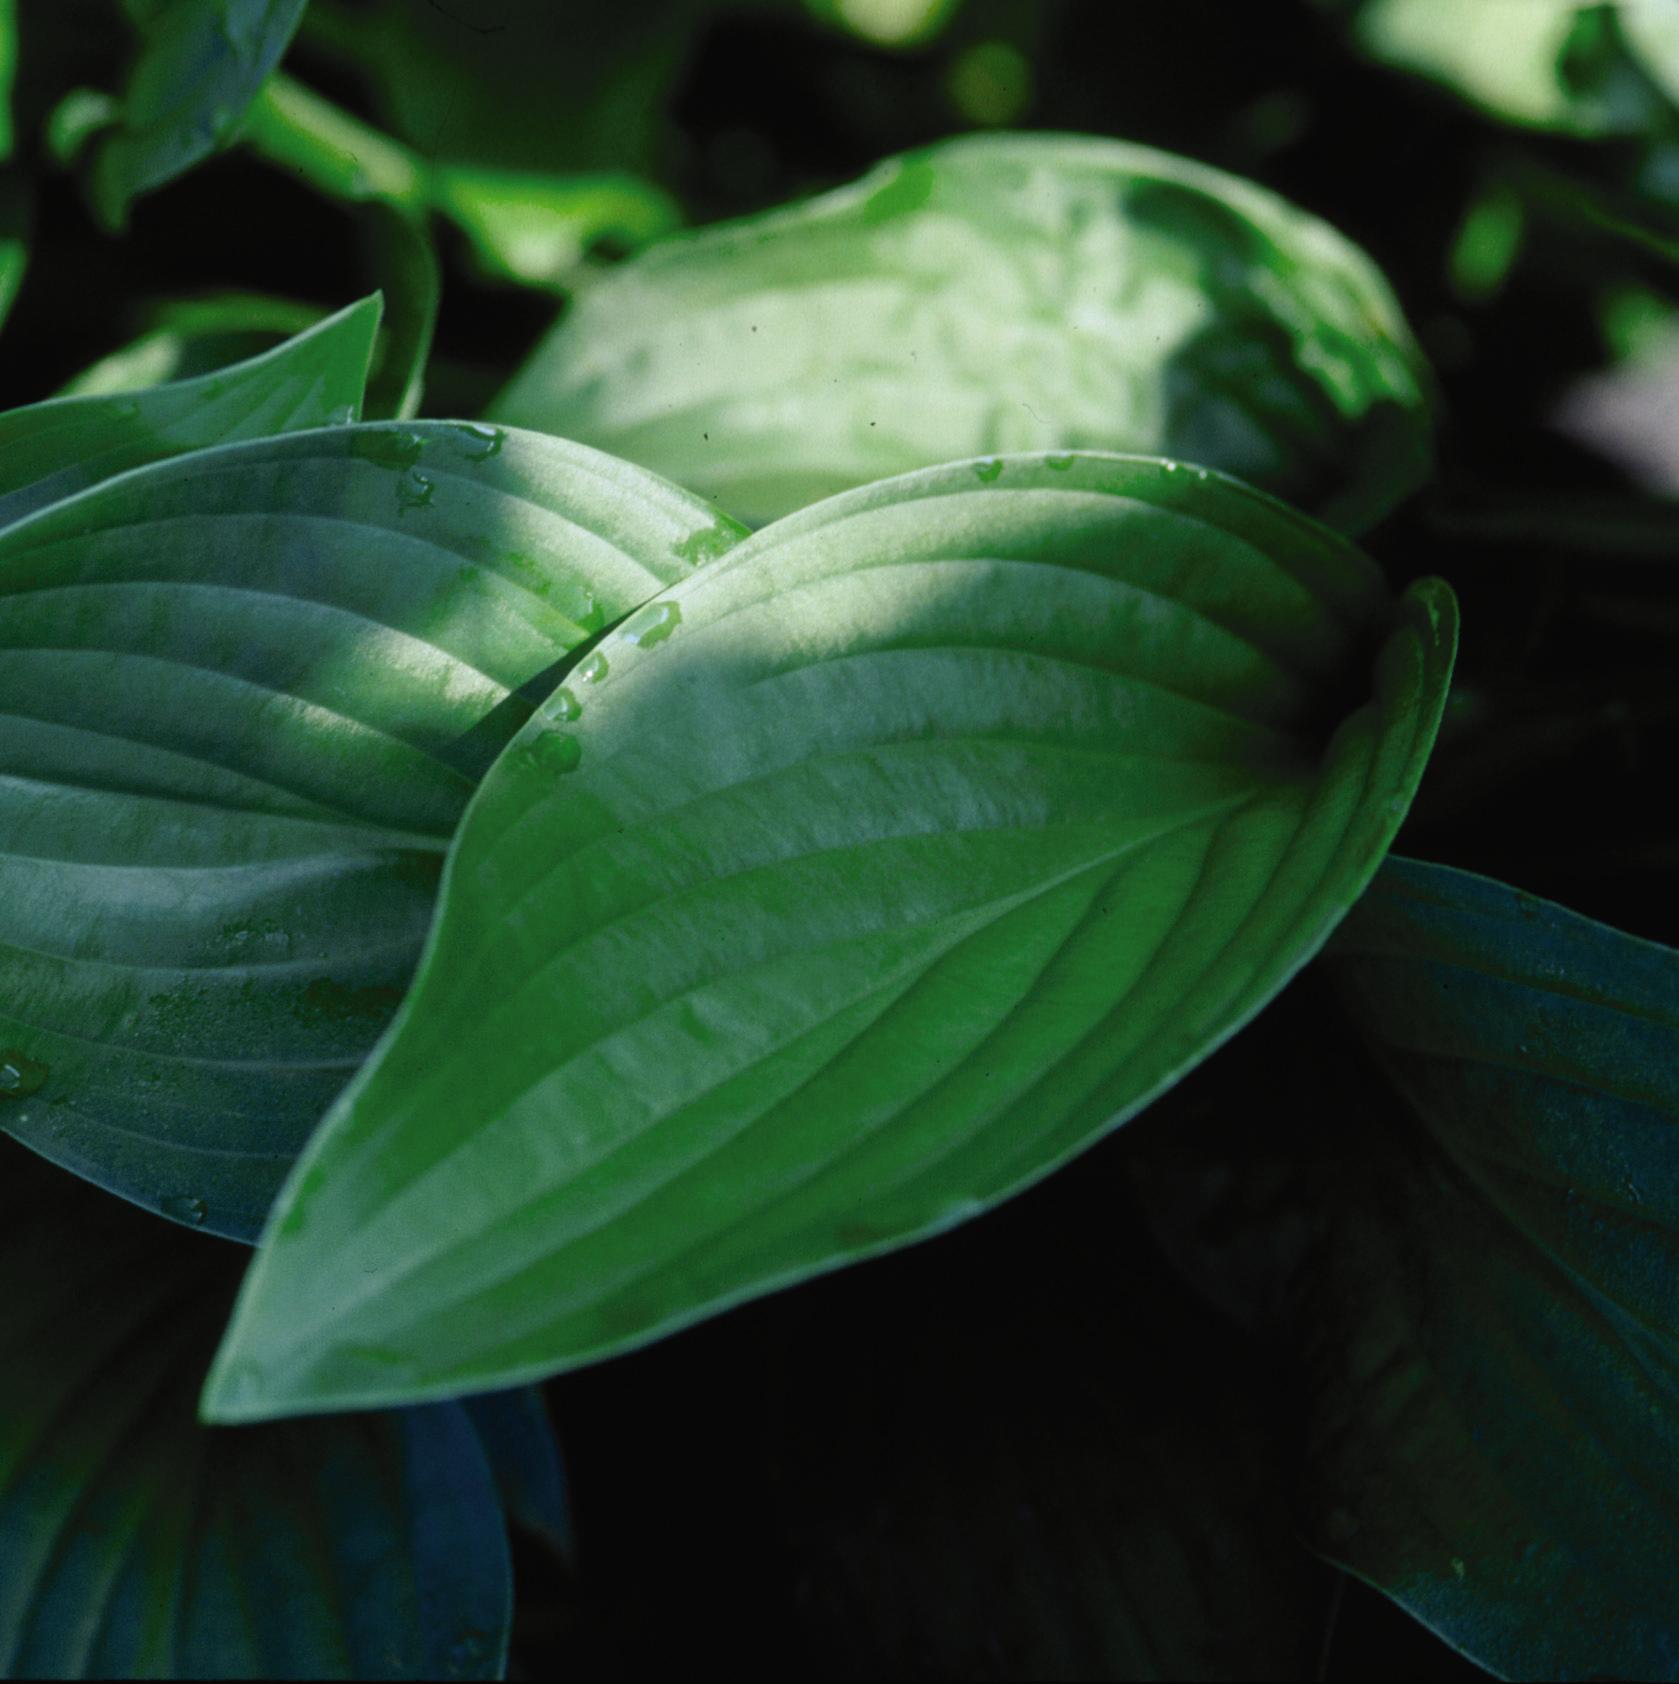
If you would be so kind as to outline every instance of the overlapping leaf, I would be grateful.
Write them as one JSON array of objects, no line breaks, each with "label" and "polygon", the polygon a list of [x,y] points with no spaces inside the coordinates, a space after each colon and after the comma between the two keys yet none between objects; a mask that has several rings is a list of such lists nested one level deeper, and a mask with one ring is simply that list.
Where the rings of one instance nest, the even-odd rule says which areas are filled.
[{"label": "overlapping leaf", "polygon": [[505,1527],[490,1470],[466,1409],[458,1405],[249,1429],[207,1430],[195,1421],[195,1393],[235,1286],[241,1253],[149,1218],[0,1141],[0,1217],[7,1233],[0,1310],[0,1677],[328,1678],[496,1677],[505,1649],[510,1593]]},{"label": "overlapping leaf", "polygon": [[230,1419],[503,1385],[638,1343],[746,1296],[947,1227],[1042,1175],[1132,1112],[1251,1016],[1317,947],[1373,871],[1404,811],[1434,733],[1455,634],[1450,593],[1431,584],[1396,612],[1373,566],[1331,533],[1231,481],[1139,458],[1061,456],[962,463],[863,490],[782,522],[650,603],[607,638],[512,744],[481,789],[455,847],[428,958],[395,1030],[317,1135],[267,1233],[209,1397]]},{"label": "overlapping leaf", "polygon": [[52,1158],[146,1205],[228,1235],[252,1237],[293,1154],[388,1021],[419,953],[445,848],[476,781],[547,688],[519,693],[558,659],[732,537],[708,507],[641,472],[561,441],[466,425],[347,426],[199,452],[122,476],[6,529],[0,545],[0,1126]]},{"label": "overlapping leaf", "polygon": [[154,387],[142,393],[113,393],[55,398],[0,414],[0,528],[128,469],[204,447],[357,419],[381,306],[377,294],[352,305],[263,354],[215,372]]},{"label": "overlapping leaf", "polygon": [[1048,134],[971,137],[890,162],[854,185],[785,212],[661,243],[588,290],[491,409],[496,417],[590,442],[705,491],[746,520],[761,521],[865,481],[980,452],[1085,447],[1181,456],[1235,473],[1352,529],[1370,522],[1416,485],[1427,460],[1427,424],[1414,347],[1384,282],[1365,256],[1329,228],[1254,185],[1169,155],[1102,140]]},{"label": "overlapping leaf", "polygon": [[133,199],[174,179],[231,142],[240,120],[284,52],[303,14],[308,0],[146,0],[138,5],[130,0],[129,9],[141,36],[141,49],[121,103],[119,123],[100,139],[93,172],[94,198],[107,222],[120,227]]},{"label": "overlapping leaf", "polygon": [[1306,1271],[1315,1399],[1309,1460],[1315,1540],[1328,1555],[1378,1586],[1479,1663],[1509,1678],[1679,1677],[1679,1519],[1679,956],[1478,876],[1397,860],[1385,868],[1329,950],[1334,981],[1409,1107],[1409,1126],[1374,1140],[1328,1188],[1326,1244]]}]

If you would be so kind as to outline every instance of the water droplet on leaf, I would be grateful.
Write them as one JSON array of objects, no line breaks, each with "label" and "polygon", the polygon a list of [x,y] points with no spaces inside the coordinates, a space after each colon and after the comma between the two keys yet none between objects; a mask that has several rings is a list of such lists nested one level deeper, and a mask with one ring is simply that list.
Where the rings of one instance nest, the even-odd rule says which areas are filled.
[{"label": "water droplet on leaf", "polygon": [[648,648],[655,646],[670,636],[681,621],[681,610],[675,602],[650,604],[639,611],[625,623],[622,635],[626,641],[637,647]]},{"label": "water droplet on leaf", "polygon": [[433,498],[435,487],[432,478],[416,469],[409,468],[397,483],[396,493],[399,512],[405,512],[410,509],[428,506]]},{"label": "water droplet on leaf", "polygon": [[994,483],[1002,474],[1004,465],[1001,461],[994,458],[974,463],[974,472],[981,482],[987,484]]},{"label": "water droplet on leaf", "polygon": [[194,1226],[203,1224],[207,1214],[207,1208],[203,1199],[185,1195],[170,1195],[160,1201],[163,1213],[178,1221]]},{"label": "water droplet on leaf", "polygon": [[557,732],[543,732],[529,744],[526,751],[533,766],[545,775],[563,775],[576,769],[582,757],[582,745],[576,737]]},{"label": "water droplet on leaf", "polygon": [[582,711],[581,704],[569,687],[563,687],[556,692],[547,705],[545,712],[553,719],[564,722],[572,721],[578,718]]},{"label": "water droplet on leaf", "polygon": [[467,460],[475,462],[487,460],[500,452],[505,441],[505,433],[502,429],[475,423],[461,423],[455,429],[454,438]]},{"label": "water droplet on leaf", "polygon": [[26,1098],[40,1091],[50,1073],[47,1064],[32,1059],[24,1052],[15,1048],[6,1048],[0,1055],[0,1100]]},{"label": "water droplet on leaf", "polygon": [[597,652],[582,662],[575,671],[579,683],[588,684],[596,683],[604,679],[610,669],[605,656]]},{"label": "water droplet on leaf", "polygon": [[398,472],[411,468],[419,459],[426,443],[422,435],[409,431],[374,427],[358,430],[351,436],[351,450],[354,455],[382,467]]}]

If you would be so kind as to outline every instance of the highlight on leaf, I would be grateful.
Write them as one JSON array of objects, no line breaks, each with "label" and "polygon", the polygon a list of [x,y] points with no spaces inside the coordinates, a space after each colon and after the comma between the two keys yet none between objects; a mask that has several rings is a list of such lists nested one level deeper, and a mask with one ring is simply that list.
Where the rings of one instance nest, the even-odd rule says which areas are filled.
[{"label": "highlight on leaf", "polygon": [[1232,480],[1154,460],[1063,453],[959,463],[845,495],[771,527],[657,597],[602,640],[503,751],[456,836],[425,961],[395,1025],[316,1133],[275,1211],[206,1396],[213,1418],[238,1419],[435,1396],[533,1378],[637,1344],[750,1296],[950,1227],[1042,1176],[1137,1110],[1248,1020],[1317,949],[1376,868],[1406,809],[1435,732],[1456,636],[1450,592],[1425,582],[1396,604],[1373,565],[1334,534]]}]

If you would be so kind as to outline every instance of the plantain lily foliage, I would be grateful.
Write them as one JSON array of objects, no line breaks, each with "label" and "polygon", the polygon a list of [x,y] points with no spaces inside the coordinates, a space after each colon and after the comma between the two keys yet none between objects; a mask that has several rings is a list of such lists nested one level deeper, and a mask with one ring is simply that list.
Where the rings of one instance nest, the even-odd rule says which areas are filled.
[{"label": "plantain lily foliage", "polygon": [[[135,4],[127,92],[57,107],[104,221],[229,147],[356,203],[400,287],[339,309],[239,295],[196,302],[46,398],[0,413],[0,1396],[0,1676],[485,1678],[508,1666],[515,1562],[578,1548],[543,1382],[974,1220],[1044,1181],[1096,1190],[1128,1140],[1164,1138],[1201,1067],[1297,983],[1338,1001],[1293,1063],[1356,1139],[1304,1145],[1219,1292],[1296,1363],[1305,1466],[1280,1456],[1265,1394],[1219,1387],[1232,1324],[1184,1294],[1144,1301],[1126,1283],[1152,1223],[1205,1287],[1216,1247],[1191,1235],[1216,1173],[1122,1175],[1124,1244],[1087,1237],[1017,1270],[982,1260],[972,1303],[923,1336],[968,1270],[946,1250],[879,1335],[915,1390],[835,1354],[817,1286],[800,1295],[830,1380],[783,1441],[840,1445],[797,1501],[835,1566],[818,1604],[871,1667],[921,1645],[929,1670],[1289,1676],[1313,1664],[1339,1572],[1365,1580],[1480,1665],[1513,1676],[1679,1676],[1673,1558],[1675,955],[1484,878],[1389,856],[1452,709],[1459,609],[1432,556],[1357,547],[1430,473],[1433,378],[1385,278],[1341,232],[1254,183],[1169,153],[1080,134],[973,134],[889,159],[854,185],[695,232],[665,189],[624,171],[545,177],[499,146],[435,165],[274,72],[294,33],[342,64],[392,16],[286,0]],[[1501,79],[1420,0],[1349,9],[1362,47],[1532,127],[1619,133],[1621,82],[1558,83],[1560,62],[1603,41],[1660,65],[1666,26],[1539,5]],[[453,219],[494,284],[567,301],[522,365],[462,418],[363,419],[416,408],[439,301],[431,213]],[[0,317],[26,279],[28,181],[11,167],[15,8],[0,3]],[[961,9],[903,26],[815,7],[878,52],[919,52]],[[963,1400],[997,1384],[1032,1435],[999,1452]],[[1149,1391],[1131,1375],[1188,1326],[1199,1354]],[[1020,1548],[1020,1588],[965,1572],[962,1555]],[[851,1487],[879,1474],[898,1507],[865,1512]],[[250,342],[257,355],[205,369],[206,346]],[[609,265],[593,249],[610,234],[645,249]],[[1290,1506],[1323,1566],[1291,1551]]]}]

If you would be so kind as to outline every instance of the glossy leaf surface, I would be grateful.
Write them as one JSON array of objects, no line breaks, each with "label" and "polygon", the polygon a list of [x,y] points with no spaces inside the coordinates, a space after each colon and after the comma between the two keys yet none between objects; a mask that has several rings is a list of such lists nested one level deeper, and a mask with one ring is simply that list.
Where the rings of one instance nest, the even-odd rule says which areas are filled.
[{"label": "glossy leaf surface", "polygon": [[496,417],[583,440],[666,473],[756,523],[866,481],[981,452],[1083,447],[1173,455],[1235,473],[1352,529],[1369,523],[1414,486],[1427,461],[1427,423],[1411,338],[1370,260],[1326,226],[1254,185],[1164,153],[1084,137],[1004,135],[967,138],[889,162],[858,183],[786,211],[661,243],[588,289],[490,411]]},{"label": "glossy leaf surface", "polygon": [[0,534],[0,1052],[18,1074],[0,1101],[0,1126],[52,1158],[146,1205],[220,1233],[252,1238],[295,1151],[389,1020],[420,950],[447,841],[479,778],[548,687],[519,693],[569,650],[688,570],[694,547],[729,541],[710,508],[638,470],[555,440],[469,425],[346,426],[197,453],[121,477]]},{"label": "glossy leaf surface", "polygon": [[484,784],[456,843],[426,963],[392,1036],[323,1124],[270,1226],[209,1397],[226,1418],[506,1385],[635,1344],[749,1296],[950,1226],[1043,1175],[1131,1113],[1250,1017],[1322,941],[1380,861],[1428,753],[1446,683],[1456,622],[1444,586],[1421,586],[1398,613],[1371,563],[1332,534],[1236,483],[1138,458],[1053,456],[962,463],[860,491],[780,523],[655,600],[606,638],[520,734]]},{"label": "glossy leaf surface", "polygon": [[0,1283],[0,1677],[483,1678],[501,1675],[511,1588],[504,1523],[488,1464],[462,1405],[238,1429],[203,1429],[195,1418],[195,1393],[237,1281],[240,1252],[154,1220],[0,1141],[0,1216],[7,1234]]},{"label": "glossy leaf surface", "polygon": [[131,468],[201,448],[357,419],[381,306],[376,295],[352,305],[263,354],[218,371],[133,394],[115,393],[55,398],[0,414],[0,528]]},{"label": "glossy leaf surface", "polygon": [[1314,1541],[1484,1666],[1511,1678],[1679,1677],[1679,1374],[1679,955],[1485,879],[1441,867],[1392,861],[1337,935],[1327,957],[1334,982],[1408,1106],[1407,1126],[1380,1136],[1329,1190],[1324,1248],[1309,1261],[1307,1313],[1315,1398],[1310,1447]]},{"label": "glossy leaf surface", "polygon": [[130,8],[141,37],[141,49],[122,100],[120,124],[101,138],[94,164],[94,197],[102,216],[113,226],[123,225],[132,199],[179,176],[230,143],[247,108],[281,58],[303,14],[308,0],[170,0],[166,3]]}]

